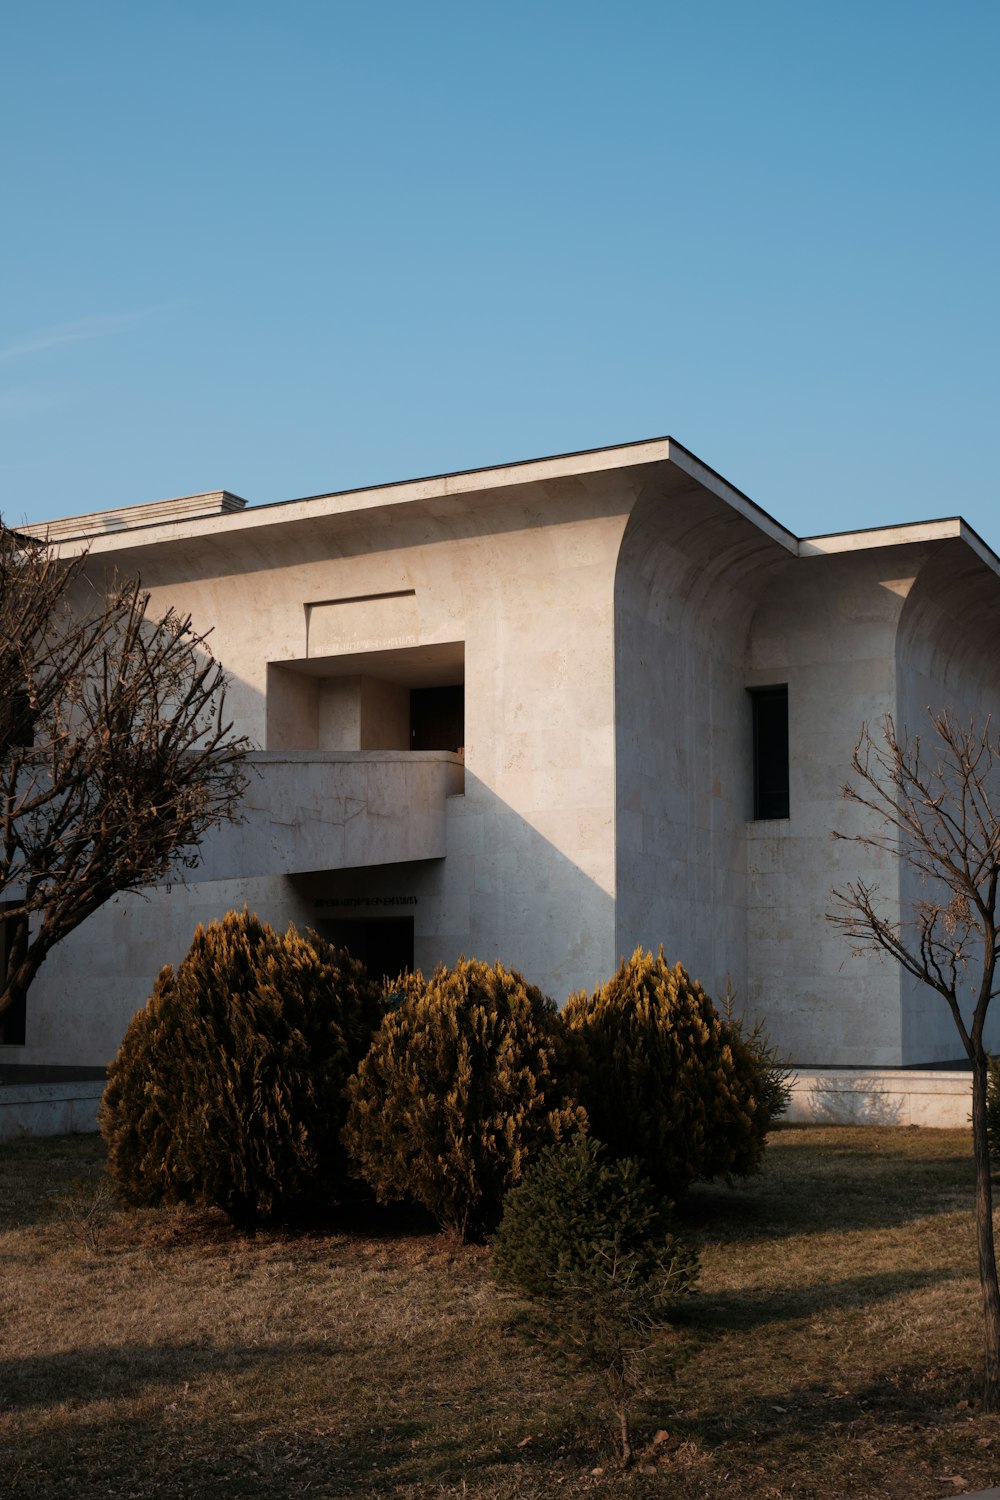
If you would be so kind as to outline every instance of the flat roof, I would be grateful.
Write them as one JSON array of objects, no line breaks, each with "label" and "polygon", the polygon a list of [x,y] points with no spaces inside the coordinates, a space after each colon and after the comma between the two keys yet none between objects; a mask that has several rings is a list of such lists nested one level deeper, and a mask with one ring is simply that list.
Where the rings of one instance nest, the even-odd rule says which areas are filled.
[{"label": "flat roof", "polygon": [[1000,575],[1000,558],[961,517],[829,533],[800,538],[676,439],[666,436],[344,490],[251,506],[228,491],[221,490],[95,512],[19,527],[19,531],[63,545],[79,542],[101,553],[173,539],[215,534],[222,528],[253,529],[291,520],[361,511],[383,505],[463,495],[511,486],[668,462],[736,510],[792,554],[811,557],[945,539],[963,540],[991,570]]}]

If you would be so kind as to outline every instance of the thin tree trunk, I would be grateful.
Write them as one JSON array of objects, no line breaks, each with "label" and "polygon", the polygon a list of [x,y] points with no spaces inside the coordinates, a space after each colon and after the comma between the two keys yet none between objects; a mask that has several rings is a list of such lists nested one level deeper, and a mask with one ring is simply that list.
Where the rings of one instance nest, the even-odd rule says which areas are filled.
[{"label": "thin tree trunk", "polygon": [[623,1400],[619,1408],[621,1453],[621,1464],[623,1468],[629,1468],[632,1458],[632,1448],[631,1444],[627,1402]]},{"label": "thin tree trunk", "polygon": [[972,1114],[976,1176],[976,1225],[981,1292],[983,1304],[985,1344],[983,1410],[1000,1412],[1000,1289],[998,1281],[994,1239],[991,1175],[987,1130],[987,1089],[988,1067],[986,1056],[980,1048],[973,1064],[973,1109]]}]

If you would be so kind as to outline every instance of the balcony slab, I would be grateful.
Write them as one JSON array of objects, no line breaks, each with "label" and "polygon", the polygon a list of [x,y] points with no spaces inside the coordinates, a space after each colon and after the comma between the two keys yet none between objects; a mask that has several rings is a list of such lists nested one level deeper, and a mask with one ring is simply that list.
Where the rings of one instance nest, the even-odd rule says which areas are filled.
[{"label": "balcony slab", "polygon": [[206,838],[199,881],[291,874],[441,858],[446,855],[446,806],[448,797],[464,791],[464,765],[461,755],[446,751],[354,752],[313,751],[309,752],[257,752],[247,757],[250,782],[242,804],[242,822],[224,825]]}]

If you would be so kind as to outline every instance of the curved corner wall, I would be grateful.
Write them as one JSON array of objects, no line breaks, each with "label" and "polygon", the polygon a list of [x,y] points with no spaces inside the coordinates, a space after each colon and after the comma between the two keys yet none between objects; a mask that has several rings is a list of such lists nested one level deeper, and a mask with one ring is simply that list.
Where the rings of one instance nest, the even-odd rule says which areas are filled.
[{"label": "curved corner wall", "polygon": [[746,677],[748,629],[758,598],[787,553],[779,544],[722,501],[692,485],[664,488],[662,482],[640,494],[624,533],[615,578],[616,866],[616,952],[620,958],[639,944],[654,951],[661,942],[670,961],[679,961],[715,995],[722,993],[728,975],[741,998],[746,989],[746,921],[745,826],[751,809],[750,714]]},{"label": "curved corner wall", "polygon": [[830,837],[835,830],[848,835],[864,827],[857,810],[841,796],[863,721],[877,720],[893,707],[895,684],[894,652],[896,625],[903,601],[894,584],[898,559],[887,559],[885,552],[860,549],[829,555],[804,556],[788,564],[761,601],[750,630],[748,680],[752,685],[780,681],[788,685],[790,773],[788,820],[747,824],[749,1009],[766,1019],[773,1041],[798,1065],[889,1066],[900,1063],[899,977],[892,966],[852,954],[850,942],[827,919],[835,886],[859,876],[877,884],[893,910],[899,895],[895,862]]},{"label": "curved corner wall", "polygon": [[[923,736],[929,752],[934,739],[928,712],[950,711],[962,722],[983,725],[988,715],[1000,727],[1000,585],[996,576],[964,541],[957,538],[939,544],[914,572],[899,619],[895,644],[896,678],[895,716],[897,728]],[[902,1062],[909,1063],[950,1061],[961,1056],[961,1045],[946,1005],[937,994],[907,975],[902,975]],[[904,911],[928,893],[927,885],[904,863],[900,873],[900,898]],[[1000,1047],[1000,1018],[997,1014],[988,1030],[988,1046]],[[969,1007],[973,975],[969,970]],[[1000,787],[993,804],[1000,807]]]}]

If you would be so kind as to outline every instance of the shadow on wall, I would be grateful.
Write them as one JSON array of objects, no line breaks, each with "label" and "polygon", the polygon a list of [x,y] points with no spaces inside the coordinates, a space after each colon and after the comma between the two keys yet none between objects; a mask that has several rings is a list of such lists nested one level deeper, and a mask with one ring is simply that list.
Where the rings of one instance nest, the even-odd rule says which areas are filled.
[{"label": "shadow on wall", "polygon": [[[53,951],[28,995],[27,1047],[17,1049],[19,1063],[104,1066],[116,1051],[133,1013],[144,1005],[163,964],[181,961],[197,927],[247,903],[261,918],[283,929],[291,919],[301,929],[335,923],[413,920],[413,961],[427,972],[438,962],[452,963],[462,954],[513,966],[561,1005],[571,992],[604,983],[616,966],[613,896],[554,841],[531,821],[532,814],[517,811],[467,770],[464,795],[447,797],[447,857],[336,868],[331,860],[344,843],[343,823],[366,818],[375,825],[384,824],[383,779],[372,777],[368,803],[337,801],[336,762],[315,767],[309,790],[321,800],[316,807],[300,806],[297,815],[329,826],[330,866],[257,872],[254,878],[202,879],[197,869],[143,894],[113,899]],[[581,821],[610,821],[611,808],[540,809],[539,823],[568,816],[577,831]],[[315,859],[321,842],[314,831],[303,845]],[[274,836],[287,849],[283,826]],[[289,813],[283,805],[276,809],[279,821]]]},{"label": "shadow on wall", "polygon": [[[358,840],[344,830],[365,820],[384,830],[388,813],[400,817],[398,797],[383,775],[370,778],[366,802],[340,796],[337,779],[346,761],[318,759],[309,769],[310,806],[304,798],[295,815],[313,824],[302,846],[317,861],[328,844],[329,866],[254,870],[252,879],[227,869],[228,879],[209,880],[196,869],[148,894],[111,901],[52,953],[29,996],[28,1042],[17,1061],[104,1065],[116,1050],[131,1015],[146,1002],[162,964],[180,962],[199,922],[206,923],[245,903],[273,925],[325,928],[344,923],[397,925],[400,918],[412,921],[412,961],[426,972],[463,954],[515,967],[561,1006],[572,992],[604,984],[627,954],[616,950],[615,897],[557,843],[561,819],[579,845],[590,850],[612,870],[610,788],[607,804],[562,808],[552,801],[534,811],[518,811],[466,769],[464,794],[446,797],[447,856],[336,867],[333,861]],[[258,799],[253,816],[262,820],[260,848],[287,847],[289,806]],[[712,992],[712,982],[676,928],[652,933],[651,946],[661,941],[670,963],[679,961]],[[221,841],[227,845],[246,830],[226,830]],[[77,1015],[68,1014],[67,996],[73,996]],[[272,842],[266,822],[273,812],[275,823]]]},{"label": "shadow on wall", "polygon": [[905,1098],[899,1094],[888,1092],[876,1082],[860,1077],[831,1071],[825,1074],[805,1076],[799,1073],[793,1078],[791,1104],[785,1118],[791,1123],[854,1125],[897,1125],[909,1123],[909,1112]]},{"label": "shadow on wall", "polygon": [[[616,966],[613,895],[531,819],[545,825],[565,817],[574,834],[587,822],[598,835],[611,820],[611,807],[544,808],[535,813],[515,809],[466,769],[464,795],[448,798],[447,858],[299,872],[291,884],[318,924],[413,920],[414,964],[428,972],[439,962],[451,965],[462,954],[490,962],[498,959],[521,972],[561,1005],[571,992],[603,983]],[[366,815],[378,819],[379,808],[370,806]]]}]

